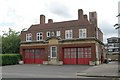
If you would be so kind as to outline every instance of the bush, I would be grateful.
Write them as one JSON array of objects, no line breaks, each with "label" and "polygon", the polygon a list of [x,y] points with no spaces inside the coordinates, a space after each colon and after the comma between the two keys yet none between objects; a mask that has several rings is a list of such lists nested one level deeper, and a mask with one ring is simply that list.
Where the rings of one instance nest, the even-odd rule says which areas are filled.
[{"label": "bush", "polygon": [[19,54],[0,54],[0,60],[1,58],[0,63],[0,65],[4,66],[5,65],[14,65],[19,63],[19,60],[23,59],[21,58],[23,57]]}]

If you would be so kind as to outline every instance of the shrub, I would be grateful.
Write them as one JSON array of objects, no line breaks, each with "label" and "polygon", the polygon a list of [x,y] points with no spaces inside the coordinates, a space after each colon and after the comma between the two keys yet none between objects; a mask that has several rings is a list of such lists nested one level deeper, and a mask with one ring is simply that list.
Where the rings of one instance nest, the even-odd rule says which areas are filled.
[{"label": "shrub", "polygon": [[19,54],[0,54],[0,60],[1,58],[0,63],[0,65],[4,66],[5,65],[14,65],[19,63],[19,60],[23,59],[21,58],[23,57]]}]

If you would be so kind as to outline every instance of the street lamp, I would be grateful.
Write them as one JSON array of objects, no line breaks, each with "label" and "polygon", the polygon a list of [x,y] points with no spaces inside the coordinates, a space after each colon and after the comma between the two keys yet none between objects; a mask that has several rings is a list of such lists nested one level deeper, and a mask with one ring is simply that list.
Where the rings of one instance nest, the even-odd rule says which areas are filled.
[{"label": "street lamp", "polygon": [[[119,29],[120,28],[120,24],[116,24],[113,26],[117,28],[114,29]],[[117,26],[119,27],[116,27]]]},{"label": "street lamp", "polygon": [[[118,30],[118,41],[119,41],[119,54],[118,54],[118,72],[120,73],[120,36],[119,36],[119,30]],[[115,24],[114,27],[116,27],[115,29],[119,29],[120,28],[120,25],[118,20],[118,24]],[[120,17],[120,13],[116,17]],[[118,19],[119,20],[119,19]],[[117,27],[116,26],[117,26]]]}]

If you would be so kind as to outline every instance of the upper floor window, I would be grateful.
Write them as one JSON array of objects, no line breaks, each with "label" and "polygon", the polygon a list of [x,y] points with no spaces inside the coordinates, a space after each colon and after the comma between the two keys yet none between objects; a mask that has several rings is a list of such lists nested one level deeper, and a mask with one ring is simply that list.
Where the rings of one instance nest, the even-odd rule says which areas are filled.
[{"label": "upper floor window", "polygon": [[114,42],[118,42],[118,39],[114,39]]},{"label": "upper floor window", "polygon": [[73,36],[72,31],[73,30],[66,30],[65,33],[65,39],[72,39]]},{"label": "upper floor window", "polygon": [[56,31],[56,36],[60,36],[60,31]]},{"label": "upper floor window", "polygon": [[30,33],[26,34],[26,41],[32,41],[32,35],[33,34]]},{"label": "upper floor window", "polygon": [[114,47],[119,47],[119,43],[114,43]]},{"label": "upper floor window", "polygon": [[50,37],[50,32],[47,32],[46,35],[48,37]]},{"label": "upper floor window", "polygon": [[79,38],[86,38],[87,34],[86,33],[86,29],[79,29]]},{"label": "upper floor window", "polygon": [[42,32],[38,32],[37,35],[37,41],[39,41],[43,40],[43,33]]},{"label": "upper floor window", "polygon": [[113,42],[113,40],[112,39],[108,39],[108,42]]}]

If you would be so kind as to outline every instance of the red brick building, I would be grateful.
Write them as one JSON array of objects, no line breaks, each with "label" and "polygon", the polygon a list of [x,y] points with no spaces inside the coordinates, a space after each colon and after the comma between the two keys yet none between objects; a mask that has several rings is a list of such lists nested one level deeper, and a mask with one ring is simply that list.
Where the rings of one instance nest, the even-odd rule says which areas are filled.
[{"label": "red brick building", "polygon": [[83,10],[79,8],[78,13],[78,18],[77,20],[73,20],[61,22],[53,22],[52,18],[48,20],[48,23],[45,23],[45,17],[44,15],[40,15],[40,24],[31,25],[29,29],[26,31],[22,31],[21,34],[21,39],[20,52],[23,56],[23,60],[25,64],[90,64],[90,62],[92,62],[98,64],[104,59],[103,52],[104,47],[103,42],[103,34],[99,28],[98,29],[97,20],[97,13],[95,12],[89,12],[89,21],[86,14],[83,14]]}]

